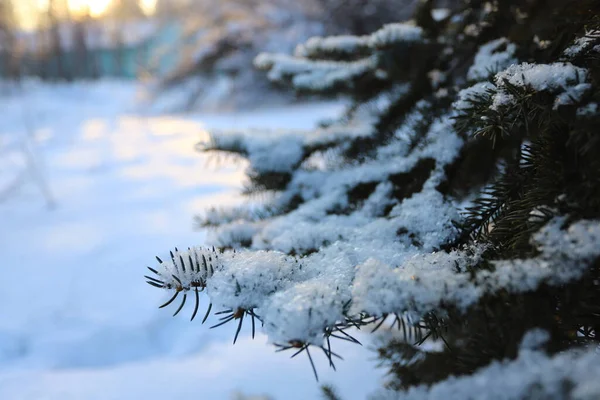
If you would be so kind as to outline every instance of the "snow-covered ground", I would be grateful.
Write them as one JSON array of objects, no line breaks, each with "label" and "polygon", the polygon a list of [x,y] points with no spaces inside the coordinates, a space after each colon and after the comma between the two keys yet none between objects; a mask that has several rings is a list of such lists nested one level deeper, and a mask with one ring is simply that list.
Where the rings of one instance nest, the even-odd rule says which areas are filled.
[{"label": "snow-covered ground", "polygon": [[[23,92],[0,98],[0,322],[0,399],[229,399],[235,390],[250,394],[269,394],[275,399],[312,399],[319,395],[308,360],[276,353],[261,334],[253,341],[247,334],[233,347],[233,325],[211,330],[183,313],[173,319],[168,311],[156,309],[167,297],[144,282],[145,266],[154,264],[154,254],[163,257],[175,246],[182,248],[203,243],[205,232],[193,230],[193,216],[209,206],[235,202],[243,180],[243,164],[212,166],[210,157],[194,152],[194,146],[211,128],[268,127],[310,128],[320,118],[335,116],[341,109],[340,104],[327,103],[231,114],[147,116],[135,103],[135,86],[117,82],[63,86],[29,85]],[[362,399],[377,387],[381,371],[375,369],[374,353],[353,345],[340,343],[336,350],[346,358],[333,373],[322,358],[317,363],[322,383],[333,383],[344,399]]]}]

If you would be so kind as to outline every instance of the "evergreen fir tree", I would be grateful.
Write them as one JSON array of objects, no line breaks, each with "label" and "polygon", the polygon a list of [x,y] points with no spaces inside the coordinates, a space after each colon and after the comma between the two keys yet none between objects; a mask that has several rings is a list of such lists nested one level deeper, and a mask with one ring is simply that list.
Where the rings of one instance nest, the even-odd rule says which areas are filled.
[{"label": "evergreen fir tree", "polygon": [[[229,153],[249,160],[247,193],[263,193],[262,201],[226,209],[214,209],[199,218],[201,225],[213,228],[208,242],[216,247],[176,251],[150,271],[147,283],[168,291],[177,315],[191,297],[193,320],[198,312],[201,291],[211,299],[204,321],[214,307],[220,320],[216,326],[235,324],[235,339],[246,324],[253,334],[260,326],[278,350],[305,354],[312,364],[318,352],[334,367],[342,355],[335,353],[336,340],[356,342],[351,329],[387,332],[378,352],[392,379],[374,398],[558,398],[596,398],[600,397],[598,342],[600,323],[600,122],[600,2],[593,0],[527,0],[493,1],[469,0],[450,13],[433,10],[433,1],[422,1],[412,21],[389,24],[369,35],[312,38],[291,54],[261,54],[254,63],[275,82],[293,87],[296,91],[328,95],[344,93],[354,100],[343,119],[325,123],[313,132],[213,132],[211,140],[198,146],[201,151]],[[329,387],[323,394],[335,396]]]}]

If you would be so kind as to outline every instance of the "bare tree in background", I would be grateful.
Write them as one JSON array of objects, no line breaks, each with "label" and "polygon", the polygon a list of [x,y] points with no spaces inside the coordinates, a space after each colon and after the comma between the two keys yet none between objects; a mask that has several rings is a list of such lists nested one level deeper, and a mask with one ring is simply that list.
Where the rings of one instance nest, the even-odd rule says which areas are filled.
[{"label": "bare tree in background", "polygon": [[17,46],[16,33],[16,23],[13,5],[11,0],[0,0],[0,55],[1,63],[0,70],[5,78],[16,80],[20,78],[19,58]]},{"label": "bare tree in background", "polygon": [[89,77],[93,61],[91,58],[87,39],[90,19],[89,7],[82,15],[74,19],[73,20],[73,28],[72,33],[73,39],[74,61],[74,72],[77,77]]},{"label": "bare tree in background", "polygon": [[68,9],[66,0],[49,0],[46,15],[46,26],[42,26],[42,30],[46,30],[47,40],[47,46],[44,56],[44,64],[47,66],[54,64],[56,69],[54,76],[47,76],[50,78],[72,80],[73,78],[71,72],[67,67],[65,60],[63,38],[61,34],[61,21],[68,13]]}]

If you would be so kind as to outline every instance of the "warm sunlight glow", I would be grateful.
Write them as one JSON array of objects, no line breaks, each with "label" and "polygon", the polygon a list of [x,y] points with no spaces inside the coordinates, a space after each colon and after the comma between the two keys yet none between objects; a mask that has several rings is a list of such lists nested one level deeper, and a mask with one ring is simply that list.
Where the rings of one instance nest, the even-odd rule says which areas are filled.
[{"label": "warm sunlight glow", "polygon": [[156,9],[156,6],[157,0],[140,0],[140,6],[146,15],[150,15],[154,13]]},{"label": "warm sunlight glow", "polygon": [[103,15],[108,9],[112,2],[112,0],[68,0],[68,4],[70,11],[76,14],[86,14],[89,10],[89,14],[93,17],[98,17]]}]

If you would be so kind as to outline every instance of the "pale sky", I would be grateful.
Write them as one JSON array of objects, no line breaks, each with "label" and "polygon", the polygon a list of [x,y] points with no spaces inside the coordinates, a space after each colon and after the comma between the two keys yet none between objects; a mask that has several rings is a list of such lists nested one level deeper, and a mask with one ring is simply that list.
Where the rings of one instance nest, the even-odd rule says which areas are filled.
[{"label": "pale sky", "polygon": [[[16,16],[24,28],[29,29],[33,29],[37,23],[39,12],[47,9],[49,0],[18,0],[12,2],[15,9]],[[71,12],[76,13],[89,9],[90,13],[93,17],[100,17],[108,8],[113,0],[67,0],[68,7]],[[140,4],[145,12],[149,14],[153,11],[157,0],[139,0]]]}]

